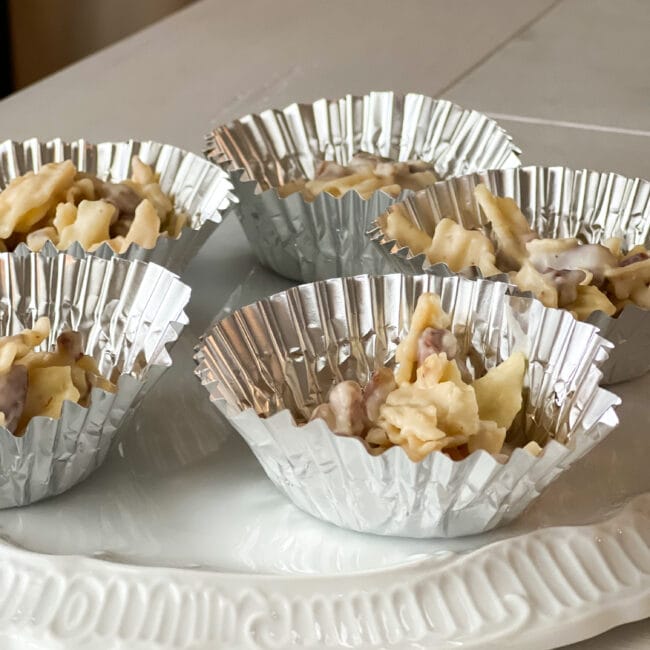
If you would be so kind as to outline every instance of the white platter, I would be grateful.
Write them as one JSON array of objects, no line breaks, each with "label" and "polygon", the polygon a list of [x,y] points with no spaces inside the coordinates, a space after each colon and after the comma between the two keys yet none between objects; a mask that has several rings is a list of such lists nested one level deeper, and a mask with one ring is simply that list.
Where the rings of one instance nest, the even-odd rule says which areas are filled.
[{"label": "white platter", "polygon": [[[553,648],[592,636],[614,626],[650,616],[650,486],[647,399],[650,392],[650,376],[616,389],[624,399],[620,428],[551,487],[530,510],[509,527],[481,536],[449,541],[406,540],[363,536],[322,523],[297,510],[274,489],[245,445],[218,416],[192,373],[192,336],[187,332],[175,349],[175,364],[144,402],[138,415],[102,468],[86,482],[56,499],[0,514],[0,649],[66,649],[193,650],[273,648]],[[242,303],[286,286],[286,282],[257,269],[230,302]]]}]

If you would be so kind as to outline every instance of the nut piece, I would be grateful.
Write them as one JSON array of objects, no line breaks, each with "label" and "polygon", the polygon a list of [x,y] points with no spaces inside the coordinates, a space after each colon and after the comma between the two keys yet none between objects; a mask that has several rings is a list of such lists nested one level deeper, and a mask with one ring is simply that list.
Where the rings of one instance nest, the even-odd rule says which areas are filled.
[{"label": "nut piece", "polygon": [[80,333],[75,331],[64,331],[57,337],[57,351],[61,352],[68,356],[72,360],[79,360],[83,354],[82,342]]},{"label": "nut piece", "polygon": [[98,189],[98,197],[115,206],[116,210],[114,218],[114,222],[121,217],[129,217],[133,218],[136,209],[142,200],[142,197],[131,187],[125,183],[119,183],[103,182],[101,180]]},{"label": "nut piece", "polygon": [[380,409],[389,393],[393,391],[397,386],[393,373],[389,368],[384,367],[374,371],[368,383],[365,387],[363,391],[366,415],[369,421],[373,422],[379,417]]},{"label": "nut piece", "polygon": [[18,423],[23,412],[26,400],[28,384],[28,371],[26,367],[21,365],[14,365],[6,372],[0,375],[0,412],[4,414],[4,425],[11,433],[15,433]]},{"label": "nut piece", "polygon": [[334,430],[336,433],[348,435],[361,435],[365,428],[366,423],[362,389],[356,381],[343,381],[333,387],[329,396],[329,402],[336,419]]},{"label": "nut piece", "polygon": [[543,273],[556,288],[558,296],[558,307],[568,307],[578,299],[578,286],[584,283],[587,278],[586,272],[581,270],[557,270],[549,269]]},{"label": "nut piece", "polygon": [[322,403],[317,406],[313,411],[310,416],[309,420],[312,421],[316,419],[323,419],[329,428],[334,432],[336,425],[336,418],[332,409],[329,403]]},{"label": "nut piece", "polygon": [[439,329],[428,327],[422,333],[418,341],[418,365],[422,365],[427,357],[433,354],[445,353],[448,360],[453,360],[457,353],[457,342],[455,337],[448,329]]}]

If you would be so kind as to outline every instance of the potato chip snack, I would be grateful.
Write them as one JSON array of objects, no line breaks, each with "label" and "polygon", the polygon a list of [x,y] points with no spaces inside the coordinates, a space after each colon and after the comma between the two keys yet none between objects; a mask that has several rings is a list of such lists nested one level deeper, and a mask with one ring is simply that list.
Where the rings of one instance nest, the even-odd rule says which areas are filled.
[{"label": "potato chip snack", "polygon": [[34,351],[50,334],[50,323],[48,317],[40,317],[31,330],[24,330],[18,334],[0,338],[0,424],[17,436],[24,433],[31,418],[38,416],[59,418],[64,400],[68,400],[85,406],[89,404],[91,389],[96,386],[110,392],[115,392],[115,386],[101,375],[94,360],[83,353],[80,333],[65,330],[58,336],[56,350],[52,352]]},{"label": "potato chip snack", "polygon": [[584,244],[574,238],[540,238],[512,199],[496,197],[483,185],[478,185],[473,192],[490,226],[490,231],[468,230],[450,219],[443,219],[437,224],[432,237],[411,222],[405,206],[397,205],[389,209],[383,230],[387,237],[409,247],[415,255],[424,253],[431,264],[446,263],[452,271],[458,272],[475,265],[486,277],[507,271],[512,282],[524,291],[531,291],[545,306],[570,310],[578,320],[586,320],[596,310],[610,316],[618,315],[626,304],[634,304],[646,309],[650,308],[650,252],[644,246],[637,246],[624,253],[621,239],[609,239],[603,244]]},{"label": "potato chip snack", "polygon": [[187,219],[186,215],[174,211],[173,200],[162,191],[158,178],[150,166],[134,156],[132,160],[132,179],[114,183],[77,171],[72,161],[45,164],[37,173],[29,172],[12,180],[0,194],[0,249],[12,251],[23,242],[32,250],[39,251],[49,240],[62,251],[78,241],[84,249],[92,252],[105,243],[117,254],[124,253],[132,243],[148,249],[153,249],[159,236],[177,238]]},{"label": "potato chip snack", "polygon": [[[448,328],[451,319],[442,309],[439,296],[424,292],[419,298],[412,317],[410,330],[397,347],[395,358],[398,365],[394,373],[386,367],[375,371],[364,389],[356,381],[345,381],[337,384],[330,391],[327,402],[318,406],[311,415],[311,419],[322,418],[335,433],[363,437],[373,453],[379,453],[395,445],[403,447],[410,459],[417,463],[434,451],[443,451],[457,461],[476,450],[483,449],[494,455],[501,455],[506,433],[522,406],[522,393],[526,362],[525,356],[517,351],[478,380],[466,381],[463,376],[468,374],[458,353],[457,340]],[[529,444],[526,449],[535,455],[541,450],[538,446]]]},{"label": "potato chip snack", "polygon": [[437,180],[431,164],[417,160],[401,162],[363,152],[359,152],[353,156],[347,165],[341,165],[332,161],[321,161],[313,180],[301,179],[281,185],[278,190],[279,196],[284,197],[299,191],[307,201],[313,201],[318,194],[326,192],[337,198],[354,189],[365,199],[369,198],[373,192],[380,189],[394,197],[398,196],[403,189],[418,190],[432,184]]}]

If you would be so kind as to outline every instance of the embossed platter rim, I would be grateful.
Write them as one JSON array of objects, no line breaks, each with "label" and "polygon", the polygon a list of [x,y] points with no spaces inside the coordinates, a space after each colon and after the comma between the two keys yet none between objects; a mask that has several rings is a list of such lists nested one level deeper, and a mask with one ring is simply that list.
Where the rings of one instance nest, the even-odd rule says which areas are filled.
[{"label": "embossed platter rim", "polygon": [[[0,548],[1,598],[0,626],[10,650],[15,633],[42,636],[35,647],[96,648],[279,648],[294,647],[417,648],[491,648],[522,647],[543,649],[589,637],[612,626],[642,618],[650,613],[650,549],[650,492],[633,500],[617,516],[599,524],[581,527],[550,528],[488,545],[470,554],[429,559],[386,570],[327,577],[257,576],[251,585],[251,576],[175,569],[138,568],[87,558],[39,555],[3,544]],[[578,547],[571,566],[562,555],[562,539]],[[599,570],[587,571],[584,562],[590,555],[600,560]],[[566,585],[560,596],[556,591],[558,570],[563,576]],[[487,601],[479,602],[476,584],[484,591],[480,597],[496,597],[489,608]],[[630,585],[630,565],[641,569]],[[542,578],[541,567],[557,577]]]},{"label": "embossed platter rim", "polygon": [[[609,510],[599,511],[581,527],[566,525],[583,501],[558,481],[506,536],[485,538],[491,545],[468,541],[466,554],[442,553],[423,559],[421,545],[400,557],[381,546],[363,567],[355,556],[330,556],[331,547],[344,546],[356,553],[356,538],[299,513],[274,491],[236,435],[207,449],[215,463],[197,464],[191,456],[206,452],[207,438],[187,436],[182,449],[139,446],[138,436],[128,435],[103,470],[72,492],[36,507],[53,509],[51,521],[64,520],[68,526],[57,529],[58,549],[47,539],[38,544],[43,522],[30,529],[35,510],[12,511],[13,524],[0,512],[0,533],[40,553],[0,544],[0,647],[47,649],[211,650],[224,647],[238,649],[305,647],[401,648],[505,648],[509,647],[550,648],[593,636],[615,625],[650,616],[650,487],[643,479],[633,489],[645,493],[628,502],[627,477],[619,468],[631,459],[622,454],[607,467],[617,478],[609,486],[591,485],[584,499],[596,501],[612,494]],[[168,568],[180,561],[152,542],[120,508],[127,500],[133,512],[144,513],[158,502],[166,502],[182,485],[188,468],[196,478],[195,491],[200,496],[208,475],[229,469],[249,480],[222,510],[207,510],[217,520],[210,534],[220,533],[228,545],[242,540],[229,538],[225,523],[232,509],[257,498],[256,506],[245,513],[258,526],[259,545],[237,550],[241,563],[209,570]],[[142,547],[160,567],[144,566],[119,545],[130,543],[127,535],[117,537],[106,555],[115,562],[86,557],[104,538],[76,539],[90,520],[74,521],[82,506],[98,511],[104,497],[123,499],[116,511],[89,522],[120,524],[142,538]],[[642,396],[650,389],[650,378],[623,385],[622,426],[569,473],[576,481],[593,474],[601,459],[622,447],[645,412]],[[317,552],[286,568],[274,563],[277,558],[257,558],[257,567],[245,565],[265,544],[276,549],[291,536],[299,547],[320,540]],[[146,416],[151,428],[137,432],[141,441],[162,437],[156,425],[167,416],[168,387],[185,383],[172,373],[155,386]],[[128,492],[123,482],[129,471],[128,462],[137,453],[139,475],[133,479],[138,490]],[[260,512],[267,509],[283,529],[281,536],[265,539],[269,524]],[[192,393],[176,404],[197,412],[202,408]],[[320,568],[329,575],[306,575],[315,555],[321,555]],[[186,534],[189,560],[202,563],[190,535]],[[546,495],[555,510],[565,511],[564,519],[550,516],[543,506]],[[548,559],[561,569],[545,570],[543,578],[534,565]],[[276,289],[253,275],[257,289],[269,293]],[[175,349],[184,356],[193,343],[184,338]],[[161,523],[179,525],[177,512]],[[246,302],[253,299],[245,289],[238,298]],[[378,540],[361,535],[374,548]],[[409,540],[387,540],[404,546]],[[192,362],[182,371],[191,376]],[[171,372],[185,368],[175,362]],[[574,570],[565,577],[567,563]],[[628,455],[638,457],[638,447]]]}]

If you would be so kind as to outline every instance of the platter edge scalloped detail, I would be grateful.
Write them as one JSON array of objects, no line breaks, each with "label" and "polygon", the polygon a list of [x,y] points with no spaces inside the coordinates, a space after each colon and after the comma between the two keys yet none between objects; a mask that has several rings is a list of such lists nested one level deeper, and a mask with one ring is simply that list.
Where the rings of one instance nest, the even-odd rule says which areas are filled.
[{"label": "platter edge scalloped detail", "polygon": [[403,648],[433,647],[440,648],[491,648],[522,647],[541,650],[592,636],[613,626],[650,616],[650,492],[637,497],[608,521],[581,527],[548,528],[495,543],[465,555],[448,555],[379,571],[328,577],[256,576],[158,568],[137,568],[86,558],[41,555],[3,544],[0,548],[0,640],[24,639],[27,634],[37,647],[62,648],[132,648],[210,650],[214,648],[250,649],[300,647]]}]

